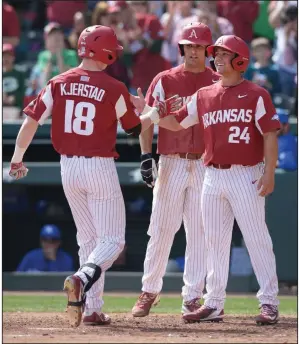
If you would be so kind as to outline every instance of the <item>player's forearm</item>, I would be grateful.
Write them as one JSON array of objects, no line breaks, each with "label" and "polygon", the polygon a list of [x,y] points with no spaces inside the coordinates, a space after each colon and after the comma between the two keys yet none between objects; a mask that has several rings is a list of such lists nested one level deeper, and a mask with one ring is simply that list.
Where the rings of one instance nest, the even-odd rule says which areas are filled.
[{"label": "player's forearm", "polygon": [[179,131],[185,128],[181,126],[175,117],[176,116],[168,116],[166,117],[161,119],[158,124],[159,126],[172,131]]},{"label": "player's forearm", "polygon": [[278,158],[278,148],[277,135],[275,131],[264,134],[264,147],[265,167],[265,174],[274,174]]},{"label": "player's forearm", "polygon": [[140,145],[142,154],[151,153],[152,151],[152,145],[154,129],[154,125],[151,125],[148,129],[141,133],[139,137]]},{"label": "player's forearm", "polygon": [[153,123],[152,119],[151,119],[150,115],[147,114],[145,115],[140,116],[141,124],[142,126],[141,133],[144,133]]},{"label": "player's forearm", "polygon": [[[148,129],[149,125],[148,124],[148,118],[150,118],[152,122],[152,123],[157,124],[162,127],[172,131],[178,131],[184,129],[179,123],[175,116],[171,115],[161,118],[157,108],[146,105],[144,108],[140,117],[142,125],[142,132],[143,132]],[[176,112],[177,117],[181,119],[184,119],[185,115],[184,111],[184,108],[181,108],[180,110]],[[175,113],[174,111],[173,114]]]},{"label": "player's forearm", "polygon": [[38,126],[38,122],[29,117],[26,117],[18,134],[16,141],[15,149],[14,154],[11,161],[14,163],[18,163],[22,161],[25,153],[35,134],[37,130]]}]

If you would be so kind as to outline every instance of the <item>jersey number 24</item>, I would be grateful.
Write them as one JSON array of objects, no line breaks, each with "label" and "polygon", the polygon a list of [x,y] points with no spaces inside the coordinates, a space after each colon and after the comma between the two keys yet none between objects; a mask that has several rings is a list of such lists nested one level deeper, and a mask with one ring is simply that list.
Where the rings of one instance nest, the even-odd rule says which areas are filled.
[{"label": "jersey number 24", "polygon": [[229,135],[228,142],[231,143],[240,143],[241,140],[244,140],[246,144],[249,144],[250,139],[250,135],[248,131],[248,127],[245,127],[241,133],[241,131],[240,127],[234,126],[233,126],[228,130],[232,133]]},{"label": "jersey number 24", "polygon": [[[96,112],[96,108],[94,104],[86,102],[80,102],[75,105],[75,100],[66,100],[65,113],[65,126],[64,131],[67,133],[75,133],[79,135],[83,135],[88,136],[92,134],[94,129],[94,124],[93,120],[95,116]],[[75,118],[72,118],[74,114]],[[84,111],[86,113],[83,115]]]}]

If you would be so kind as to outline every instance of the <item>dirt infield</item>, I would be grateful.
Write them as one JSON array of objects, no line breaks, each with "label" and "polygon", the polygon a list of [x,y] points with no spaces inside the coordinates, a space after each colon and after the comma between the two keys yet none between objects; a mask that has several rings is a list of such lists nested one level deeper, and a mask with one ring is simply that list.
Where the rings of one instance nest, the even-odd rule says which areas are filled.
[{"label": "dirt infield", "polygon": [[280,323],[274,326],[256,326],[252,319],[244,316],[227,316],[223,323],[184,324],[179,315],[153,314],[145,318],[134,319],[129,313],[121,314],[111,314],[112,325],[104,327],[88,327],[81,325],[75,329],[70,328],[65,314],[61,313],[39,313],[5,312],[3,316],[3,343],[297,343],[297,319],[293,317],[281,317]]}]

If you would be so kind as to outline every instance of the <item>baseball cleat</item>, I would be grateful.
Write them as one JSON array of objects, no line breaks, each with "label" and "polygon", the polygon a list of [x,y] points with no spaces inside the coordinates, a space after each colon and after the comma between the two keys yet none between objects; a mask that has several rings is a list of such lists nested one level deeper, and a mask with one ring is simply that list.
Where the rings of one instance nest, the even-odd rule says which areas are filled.
[{"label": "baseball cleat", "polygon": [[256,323],[261,326],[266,325],[272,325],[277,323],[279,319],[279,316],[278,307],[274,305],[264,304],[260,307],[260,313],[255,319]]},{"label": "baseball cleat", "polygon": [[217,310],[216,308],[212,308],[204,305],[197,310],[193,312],[189,313],[185,313],[182,317],[185,323],[206,322],[219,322],[223,321],[224,314],[224,310]]},{"label": "baseball cleat", "polygon": [[144,317],[148,315],[152,306],[156,306],[159,302],[160,301],[159,294],[155,294],[151,293],[143,292],[139,297],[132,310],[132,315],[135,317]]},{"label": "baseball cleat", "polygon": [[191,313],[197,311],[201,306],[200,302],[200,298],[195,298],[189,301],[184,301],[182,305],[181,313],[184,314]]},{"label": "baseball cleat", "polygon": [[87,326],[101,326],[108,325],[111,323],[111,319],[108,315],[103,313],[104,312],[93,312],[93,313],[89,315],[85,314],[83,316],[83,324]]},{"label": "baseball cleat", "polygon": [[70,325],[73,327],[77,327],[80,325],[81,321],[84,303],[83,283],[80,278],[74,275],[72,275],[67,277],[64,283],[64,291],[66,291],[68,299],[67,307],[66,311],[68,315]]}]

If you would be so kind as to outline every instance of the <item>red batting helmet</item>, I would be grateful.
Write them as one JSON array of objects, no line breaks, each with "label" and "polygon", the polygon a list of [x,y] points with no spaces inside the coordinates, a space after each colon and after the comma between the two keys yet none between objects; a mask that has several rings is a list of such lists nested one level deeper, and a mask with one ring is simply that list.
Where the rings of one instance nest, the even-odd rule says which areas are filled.
[{"label": "red batting helmet", "polygon": [[116,35],[113,29],[105,26],[95,25],[96,26],[91,26],[82,31],[78,41],[78,55],[82,58],[90,58],[96,61],[100,61],[108,65],[112,64],[117,58],[117,51],[123,50],[123,47],[119,45]]},{"label": "red batting helmet", "polygon": [[212,36],[211,31],[208,26],[202,23],[198,22],[194,23],[191,23],[182,28],[183,29],[180,41],[178,43],[179,49],[182,57],[183,55],[184,57],[184,51],[182,45],[189,44],[195,44],[204,46],[208,46],[212,44]]},{"label": "red batting helmet", "polygon": [[233,35],[224,35],[217,39],[214,45],[209,46],[207,49],[208,54],[215,57],[215,48],[218,47],[223,48],[237,54],[237,57],[233,58],[231,62],[232,66],[236,71],[245,72],[249,64],[250,55],[250,51],[245,41],[238,37]]}]

